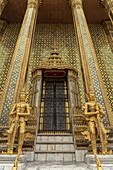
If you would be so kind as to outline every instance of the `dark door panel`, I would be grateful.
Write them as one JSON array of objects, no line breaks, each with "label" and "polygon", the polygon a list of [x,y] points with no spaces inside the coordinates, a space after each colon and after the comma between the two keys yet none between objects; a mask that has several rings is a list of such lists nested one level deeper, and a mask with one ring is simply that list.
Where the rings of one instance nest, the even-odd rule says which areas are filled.
[{"label": "dark door panel", "polygon": [[43,99],[44,103],[44,107],[43,120],[43,131],[66,131],[66,119],[65,106],[65,102],[64,85],[64,81],[45,81],[45,94]]}]

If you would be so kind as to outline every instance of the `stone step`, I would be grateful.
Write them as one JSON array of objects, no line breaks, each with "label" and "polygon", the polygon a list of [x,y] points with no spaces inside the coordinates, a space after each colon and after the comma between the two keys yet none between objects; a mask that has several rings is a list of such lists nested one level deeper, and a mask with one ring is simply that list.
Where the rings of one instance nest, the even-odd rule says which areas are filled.
[{"label": "stone step", "polygon": [[45,133],[38,133],[37,136],[72,136],[72,134],[70,133],[61,133],[63,134],[59,133],[61,134],[55,133],[50,133],[52,134],[47,133],[43,134]]},{"label": "stone step", "polygon": [[51,153],[53,152],[47,153],[42,153],[44,152],[35,154],[35,161],[44,162],[75,162],[75,154],[73,153]]},{"label": "stone step", "polygon": [[35,143],[38,144],[73,144],[75,142],[71,141],[63,142],[64,141],[59,142],[55,141],[51,142],[53,141],[39,141]]},{"label": "stone step", "polygon": [[35,153],[76,153],[72,150],[73,151],[69,151],[67,150],[68,151],[64,150],[65,151],[59,150],[52,150],[48,151],[44,150],[36,150]]},{"label": "stone step", "polygon": [[50,162],[56,162],[60,161],[61,162],[65,162],[69,161],[71,162],[75,161],[75,156],[74,143],[72,134],[38,134],[37,137],[36,147],[35,154],[35,161]]},{"label": "stone step", "polygon": [[37,135],[37,144],[39,141],[39,143],[47,141],[45,142],[68,142],[66,143],[71,142],[73,142],[73,136],[71,135]]},{"label": "stone step", "polygon": [[78,163],[72,162],[41,162],[43,161],[39,162],[39,160],[37,164],[37,162],[28,162],[27,165],[27,170],[89,170],[89,169],[86,164],[82,162]]},{"label": "stone step", "polygon": [[43,151],[43,150],[47,152],[52,151],[57,151],[55,152],[59,151],[63,151],[61,152],[68,151],[73,151],[74,153],[74,143],[68,144],[66,143],[65,145],[64,143],[62,144],[56,143],[58,144],[52,144],[54,143],[48,144],[43,144],[41,143],[36,145],[36,150],[39,151]]}]

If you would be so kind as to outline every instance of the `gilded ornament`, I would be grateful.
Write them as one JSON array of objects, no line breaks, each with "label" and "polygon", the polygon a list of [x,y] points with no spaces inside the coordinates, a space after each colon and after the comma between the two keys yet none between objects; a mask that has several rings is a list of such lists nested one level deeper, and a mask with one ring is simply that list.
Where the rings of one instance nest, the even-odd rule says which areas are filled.
[{"label": "gilded ornament", "polygon": [[95,154],[95,158],[97,166],[97,170],[103,170],[103,169],[99,160],[97,156],[97,154]]},{"label": "gilded ornament", "polygon": [[33,140],[34,142],[35,137],[36,136],[30,133],[26,133],[25,136],[24,142],[25,141],[29,141]]},{"label": "gilded ornament", "polygon": [[85,132],[81,132],[85,137],[85,139],[88,139],[90,141],[91,140],[89,131],[83,131]]},{"label": "gilded ornament", "polygon": [[72,4],[73,9],[74,8],[80,6],[82,6],[82,0],[70,0],[70,2],[68,3]]},{"label": "gilded ornament", "polygon": [[64,69],[73,70],[78,73],[77,69],[72,66],[72,65],[61,59],[61,56],[60,56],[56,46],[56,44],[54,41],[54,46],[51,52],[51,55],[43,62],[36,68],[31,72],[34,72],[34,70],[40,70],[44,69],[47,70],[51,70],[53,72],[51,69],[55,69],[60,70]]},{"label": "gilded ornament", "polygon": [[37,9],[37,8],[41,6],[42,2],[42,0],[28,0],[28,7],[31,8]]},{"label": "gilded ornament", "polygon": [[18,154],[14,163],[12,170],[17,170],[18,166],[19,156],[19,154]]}]

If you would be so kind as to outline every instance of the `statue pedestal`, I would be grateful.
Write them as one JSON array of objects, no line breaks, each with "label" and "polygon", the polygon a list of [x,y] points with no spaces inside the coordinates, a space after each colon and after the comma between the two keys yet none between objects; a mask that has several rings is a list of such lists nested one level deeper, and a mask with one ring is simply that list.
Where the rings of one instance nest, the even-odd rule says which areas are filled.
[{"label": "statue pedestal", "polygon": [[[14,164],[15,160],[17,156],[18,155],[0,155],[0,170],[12,170],[12,168]],[[25,161],[26,163],[26,159],[25,155],[20,155],[19,157],[18,166],[18,170],[26,170],[26,164]]]},{"label": "statue pedestal", "polygon": [[[113,170],[113,155],[97,155],[100,161],[101,165],[103,169],[104,170]],[[97,170],[97,167],[95,157],[94,155],[86,155],[85,158],[85,162],[86,162],[89,169],[92,170]]]},{"label": "statue pedestal", "polygon": [[84,162],[84,160],[85,156],[84,156],[87,151],[88,150],[76,150],[76,162]]}]

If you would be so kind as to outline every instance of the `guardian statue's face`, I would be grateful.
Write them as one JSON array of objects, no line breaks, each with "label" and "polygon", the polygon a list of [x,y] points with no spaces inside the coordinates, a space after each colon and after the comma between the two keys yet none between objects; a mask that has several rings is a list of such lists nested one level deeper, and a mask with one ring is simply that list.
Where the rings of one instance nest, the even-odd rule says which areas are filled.
[{"label": "guardian statue's face", "polygon": [[20,102],[25,102],[26,95],[24,94],[26,93],[21,93],[20,96]]},{"label": "guardian statue's face", "polygon": [[89,96],[89,101],[95,101],[96,99],[95,94],[93,93],[89,93],[88,98]]}]

